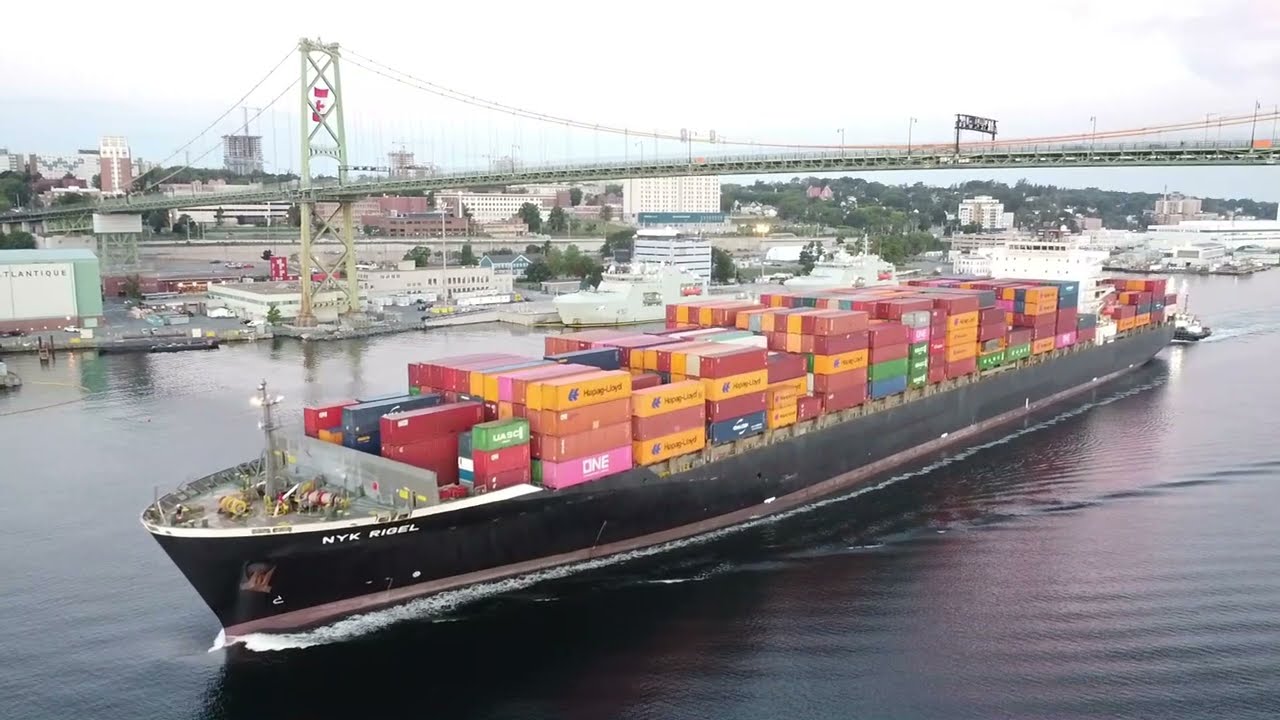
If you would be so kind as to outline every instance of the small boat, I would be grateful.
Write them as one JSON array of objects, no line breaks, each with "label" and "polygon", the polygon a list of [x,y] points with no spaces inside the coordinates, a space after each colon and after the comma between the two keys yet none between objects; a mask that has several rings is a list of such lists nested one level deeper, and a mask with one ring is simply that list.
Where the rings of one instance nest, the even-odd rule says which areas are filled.
[{"label": "small boat", "polygon": [[1179,312],[1174,315],[1175,327],[1173,341],[1180,343],[1198,342],[1212,336],[1212,329],[1201,322],[1195,315],[1185,312]]}]

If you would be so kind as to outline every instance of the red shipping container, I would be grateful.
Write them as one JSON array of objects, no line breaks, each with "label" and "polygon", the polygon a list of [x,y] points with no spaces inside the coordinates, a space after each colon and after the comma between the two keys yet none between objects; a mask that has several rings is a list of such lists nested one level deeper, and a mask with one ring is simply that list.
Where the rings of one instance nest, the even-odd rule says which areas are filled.
[{"label": "red shipping container", "polygon": [[633,401],[628,397],[602,403],[558,411],[554,410],[525,410],[526,414],[521,416],[529,420],[531,433],[554,436],[572,435],[630,421]]},{"label": "red shipping container", "polygon": [[426,385],[438,389],[448,389],[445,385],[444,371],[453,365],[478,360],[482,360],[502,356],[497,353],[478,353],[437,359],[426,363],[420,363],[418,380],[420,385]]},{"label": "red shipping container", "polygon": [[927,381],[930,383],[939,383],[946,379],[945,359],[940,360],[936,363],[932,362],[932,357],[928,370]]},{"label": "red shipping container", "polygon": [[616,425],[603,427],[592,431],[565,436],[555,436],[536,434],[531,435],[531,449],[533,457],[556,462],[603,452],[631,442],[631,422],[626,422]]},{"label": "red shipping container", "polygon": [[822,413],[823,403],[822,398],[809,395],[797,397],[797,421],[801,422],[813,419],[817,417]]},{"label": "red shipping container", "polygon": [[632,377],[632,389],[636,390],[654,387],[661,384],[661,378],[657,373],[651,372],[645,372]]},{"label": "red shipping container", "polygon": [[454,483],[457,479],[458,444],[456,435],[448,435],[406,445],[382,445],[380,454],[384,457],[416,467],[432,470],[437,475],[437,484],[442,486]]},{"label": "red shipping container", "polygon": [[947,318],[948,314],[944,309],[935,306],[930,309],[930,324],[931,328],[936,328],[940,330],[945,330],[947,323]]},{"label": "red shipping container", "polygon": [[743,416],[755,412],[759,412],[767,409],[767,390],[756,393],[750,393],[736,397],[718,401],[705,401],[706,418],[711,422]]},{"label": "red shipping container", "polygon": [[769,354],[766,360],[769,384],[802,377],[806,374],[806,359],[803,355],[783,352]]},{"label": "red shipping container", "polygon": [[929,341],[929,350],[930,354],[939,353],[945,354],[946,348],[945,330],[941,333],[932,335]]},{"label": "red shipping container", "polygon": [[998,322],[980,326],[978,337],[979,342],[984,342],[995,339],[1004,338],[1006,331],[1006,327],[1002,319]]},{"label": "red shipping container", "polygon": [[1094,342],[1096,338],[1096,328],[1086,328],[1077,330],[1077,344],[1080,344],[1088,342]]},{"label": "red shipping container", "polygon": [[999,323],[1003,325],[1005,320],[1005,311],[999,308],[987,308],[979,311],[979,326]]},{"label": "red shipping container", "polygon": [[856,385],[864,385],[868,382],[866,368],[862,368],[855,370],[829,375],[813,375],[813,393],[822,394],[850,387]]},{"label": "red shipping container", "polygon": [[966,375],[971,374],[977,371],[977,356],[945,363],[945,370],[947,379],[954,379]]},{"label": "red shipping container", "polygon": [[863,404],[868,398],[868,387],[865,383],[825,393],[821,396],[823,404],[824,412],[830,413],[851,408]]},{"label": "red shipping container", "polygon": [[700,353],[699,368],[698,376],[702,378],[724,378],[766,368],[767,350],[756,348],[726,345],[725,350],[707,354]]},{"label": "red shipping container", "polygon": [[491,401],[487,401],[483,403],[484,411],[484,417],[486,422],[493,421],[499,419],[498,407],[497,402]]},{"label": "red shipping container", "polygon": [[905,326],[895,322],[877,322],[869,324],[869,347],[900,345],[908,343],[909,332]]},{"label": "red shipping container", "polygon": [[1007,336],[1007,346],[1016,346],[1031,343],[1034,339],[1034,330],[1027,328],[1013,328],[1008,331]]},{"label": "red shipping container", "polygon": [[1047,325],[1043,325],[1032,328],[1032,334],[1033,340],[1039,340],[1045,338],[1051,338],[1056,336],[1056,326],[1052,324]]},{"label": "red shipping container", "polygon": [[470,361],[443,368],[443,384],[439,387],[461,393],[469,393],[471,372],[504,366],[529,359],[521,356],[501,354],[487,359]]},{"label": "red shipping container", "polygon": [[904,342],[898,344],[881,346],[872,346],[869,355],[869,364],[875,364],[907,357],[909,353],[909,346]]},{"label": "red shipping container", "polygon": [[868,313],[860,311],[828,309],[818,312],[814,317],[812,334],[819,336],[843,335],[853,333],[863,332],[867,329],[869,321]]},{"label": "red shipping container", "polygon": [[932,303],[929,299],[921,298],[902,298],[877,303],[877,318],[891,320],[900,320],[905,312],[927,311],[932,308]]},{"label": "red shipping container", "polygon": [[444,405],[385,415],[380,418],[380,438],[382,443],[389,445],[406,445],[446,434],[455,434],[469,429],[476,424],[484,422],[484,409],[482,403],[472,401]]},{"label": "red shipping container", "polygon": [[701,427],[706,423],[706,408],[702,406],[694,406],[652,416],[632,418],[632,439],[639,441],[648,440]]},{"label": "red shipping container", "polygon": [[528,484],[531,480],[531,468],[527,465],[522,468],[516,468],[486,476],[476,473],[473,481],[473,492],[477,494],[495,491],[521,484]]},{"label": "red shipping container", "polygon": [[1058,323],[1069,328],[1060,332],[1068,332],[1076,329],[1078,321],[1078,309],[1074,307],[1065,308],[1059,309],[1057,313]]},{"label": "red shipping container", "polygon": [[958,315],[981,310],[978,295],[974,295],[943,295],[934,297],[933,302],[935,308],[940,308],[948,315]]},{"label": "red shipping container", "polygon": [[478,451],[473,449],[472,454],[473,470],[476,478],[495,474],[515,469],[529,468],[531,459],[530,445],[526,443],[492,451]]},{"label": "red shipping container", "polygon": [[812,337],[812,349],[807,351],[823,355],[836,355],[869,347],[869,334],[865,330],[856,332],[837,335],[816,336]]},{"label": "red shipping container", "polygon": [[340,402],[327,404],[322,406],[312,406],[304,407],[304,431],[307,436],[317,437],[319,430],[330,430],[342,425],[342,408],[354,404],[356,400],[345,400]]}]

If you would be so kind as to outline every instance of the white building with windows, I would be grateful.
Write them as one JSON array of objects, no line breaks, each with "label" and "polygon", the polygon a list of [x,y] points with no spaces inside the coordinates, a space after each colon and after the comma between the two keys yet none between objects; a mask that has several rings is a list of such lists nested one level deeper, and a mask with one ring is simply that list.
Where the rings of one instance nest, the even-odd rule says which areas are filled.
[{"label": "white building with windows", "polygon": [[556,206],[556,195],[526,193],[522,194],[450,192],[437,194],[438,200],[443,202],[456,216],[460,213],[459,204],[470,210],[473,221],[480,223],[487,223],[507,221],[518,215],[520,208],[526,203],[530,203],[539,208],[543,221],[547,220],[550,210]]},{"label": "white building with windows", "polygon": [[958,219],[961,226],[975,224],[985,230],[1006,230],[1012,228],[1014,223],[1013,213],[1006,213],[1002,203],[990,196],[981,195],[963,200],[959,203],[958,212]]},{"label": "white building with windows", "polygon": [[655,228],[646,228],[638,231],[633,240],[633,262],[668,264],[677,266],[702,279],[705,285],[710,282],[712,267],[712,246],[710,241],[699,235],[685,234],[673,229]]},{"label": "white building with windows", "polygon": [[492,267],[439,267],[417,268],[413,260],[399,262],[393,267],[385,267],[374,269],[361,269],[357,271],[357,282],[361,292],[372,298],[407,295],[433,301],[473,295],[512,292],[514,288],[514,276],[510,273],[496,273]]},{"label": "white building with windows", "polygon": [[1167,250],[1195,243],[1216,243],[1232,250],[1244,246],[1254,246],[1271,249],[1280,249],[1280,220],[1191,220],[1169,225],[1152,225],[1147,228],[1146,238],[1152,246]]},{"label": "white building with windows", "polygon": [[623,218],[633,222],[640,213],[719,213],[721,209],[721,185],[719,176],[702,176],[632,179],[623,181]]},{"label": "white building with windows", "polygon": [[[224,307],[240,318],[264,322],[273,305],[278,311],[283,322],[290,322],[298,316],[301,304],[301,294],[299,283],[295,281],[275,281],[244,283],[209,284],[207,291],[209,308]],[[345,307],[346,297],[342,291],[333,289],[317,291],[313,296],[313,313],[318,321],[324,323],[337,322],[340,313]],[[361,299],[365,296],[362,290]]]}]

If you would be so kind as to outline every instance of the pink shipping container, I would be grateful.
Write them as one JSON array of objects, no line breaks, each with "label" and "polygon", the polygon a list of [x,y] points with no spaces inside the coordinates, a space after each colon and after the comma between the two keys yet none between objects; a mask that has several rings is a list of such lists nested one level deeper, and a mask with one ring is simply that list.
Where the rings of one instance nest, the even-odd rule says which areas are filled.
[{"label": "pink shipping container", "polygon": [[561,489],[594,480],[628,470],[632,467],[632,447],[629,443],[605,452],[559,462],[541,461],[541,479],[544,486],[551,489]]},{"label": "pink shipping container", "polygon": [[1077,335],[1076,331],[1058,334],[1055,339],[1055,348],[1058,349],[1074,345],[1076,343]]},{"label": "pink shipping container", "polygon": [[930,329],[927,325],[926,327],[908,329],[908,340],[909,344],[915,344],[927,342],[930,338]]}]

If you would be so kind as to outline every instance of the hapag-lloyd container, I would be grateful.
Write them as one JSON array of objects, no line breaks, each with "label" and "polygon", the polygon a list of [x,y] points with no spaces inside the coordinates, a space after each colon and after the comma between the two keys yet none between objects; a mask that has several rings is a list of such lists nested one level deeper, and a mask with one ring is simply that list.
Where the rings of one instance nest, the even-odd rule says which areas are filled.
[{"label": "hapag-lloyd container", "polygon": [[603,427],[596,430],[566,436],[534,435],[530,438],[532,455],[540,459],[558,462],[569,459],[604,452],[609,449],[631,441],[631,423],[627,421],[616,425]]},{"label": "hapag-lloyd container", "polygon": [[589,374],[555,378],[537,381],[526,395],[526,406],[531,410],[562,410],[574,407],[600,403],[629,396],[631,392],[631,376],[627,371],[599,371]]},{"label": "hapag-lloyd container", "polygon": [[639,390],[633,390],[631,396],[632,401],[631,412],[638,417],[647,417],[691,407],[701,407],[706,399],[706,392],[702,382],[698,380],[688,380]]},{"label": "hapag-lloyd container", "polygon": [[[635,464],[643,466],[650,465],[672,458],[701,450],[707,445],[707,428],[699,427],[646,441],[636,441],[632,443],[632,456]],[[763,417],[763,412],[759,415]]]},{"label": "hapag-lloyd container", "polygon": [[635,417],[631,419],[632,431],[631,440],[647,440],[688,430],[703,427],[707,419],[706,407],[699,405],[648,417]]},{"label": "hapag-lloyd container", "polygon": [[382,444],[397,445],[413,443],[440,435],[463,432],[484,420],[484,411],[483,404],[475,401],[466,401],[384,415],[380,420],[380,435]]},{"label": "hapag-lloyd container", "polygon": [[718,345],[715,349],[687,353],[686,366],[686,374],[691,377],[710,378],[725,378],[765,368],[767,351],[758,348]]},{"label": "hapag-lloyd container", "polygon": [[632,413],[632,402],[630,398],[621,399],[565,410],[525,410],[525,416],[529,423],[531,433],[558,436],[575,434],[629,421]]},{"label": "hapag-lloyd container", "polygon": [[596,368],[586,365],[565,363],[499,374],[498,379],[498,400],[524,405],[528,386],[532,382],[543,379],[595,372]]},{"label": "hapag-lloyd container", "polygon": [[767,386],[767,371],[762,369],[757,371],[745,373],[740,375],[716,379],[708,378],[701,380],[706,391],[706,399],[713,401],[724,400],[754,392],[762,392]]},{"label": "hapag-lloyd container", "polygon": [[561,489],[598,479],[630,469],[632,465],[632,445],[629,443],[603,452],[559,462],[540,460],[533,460],[533,478],[548,489]]}]

